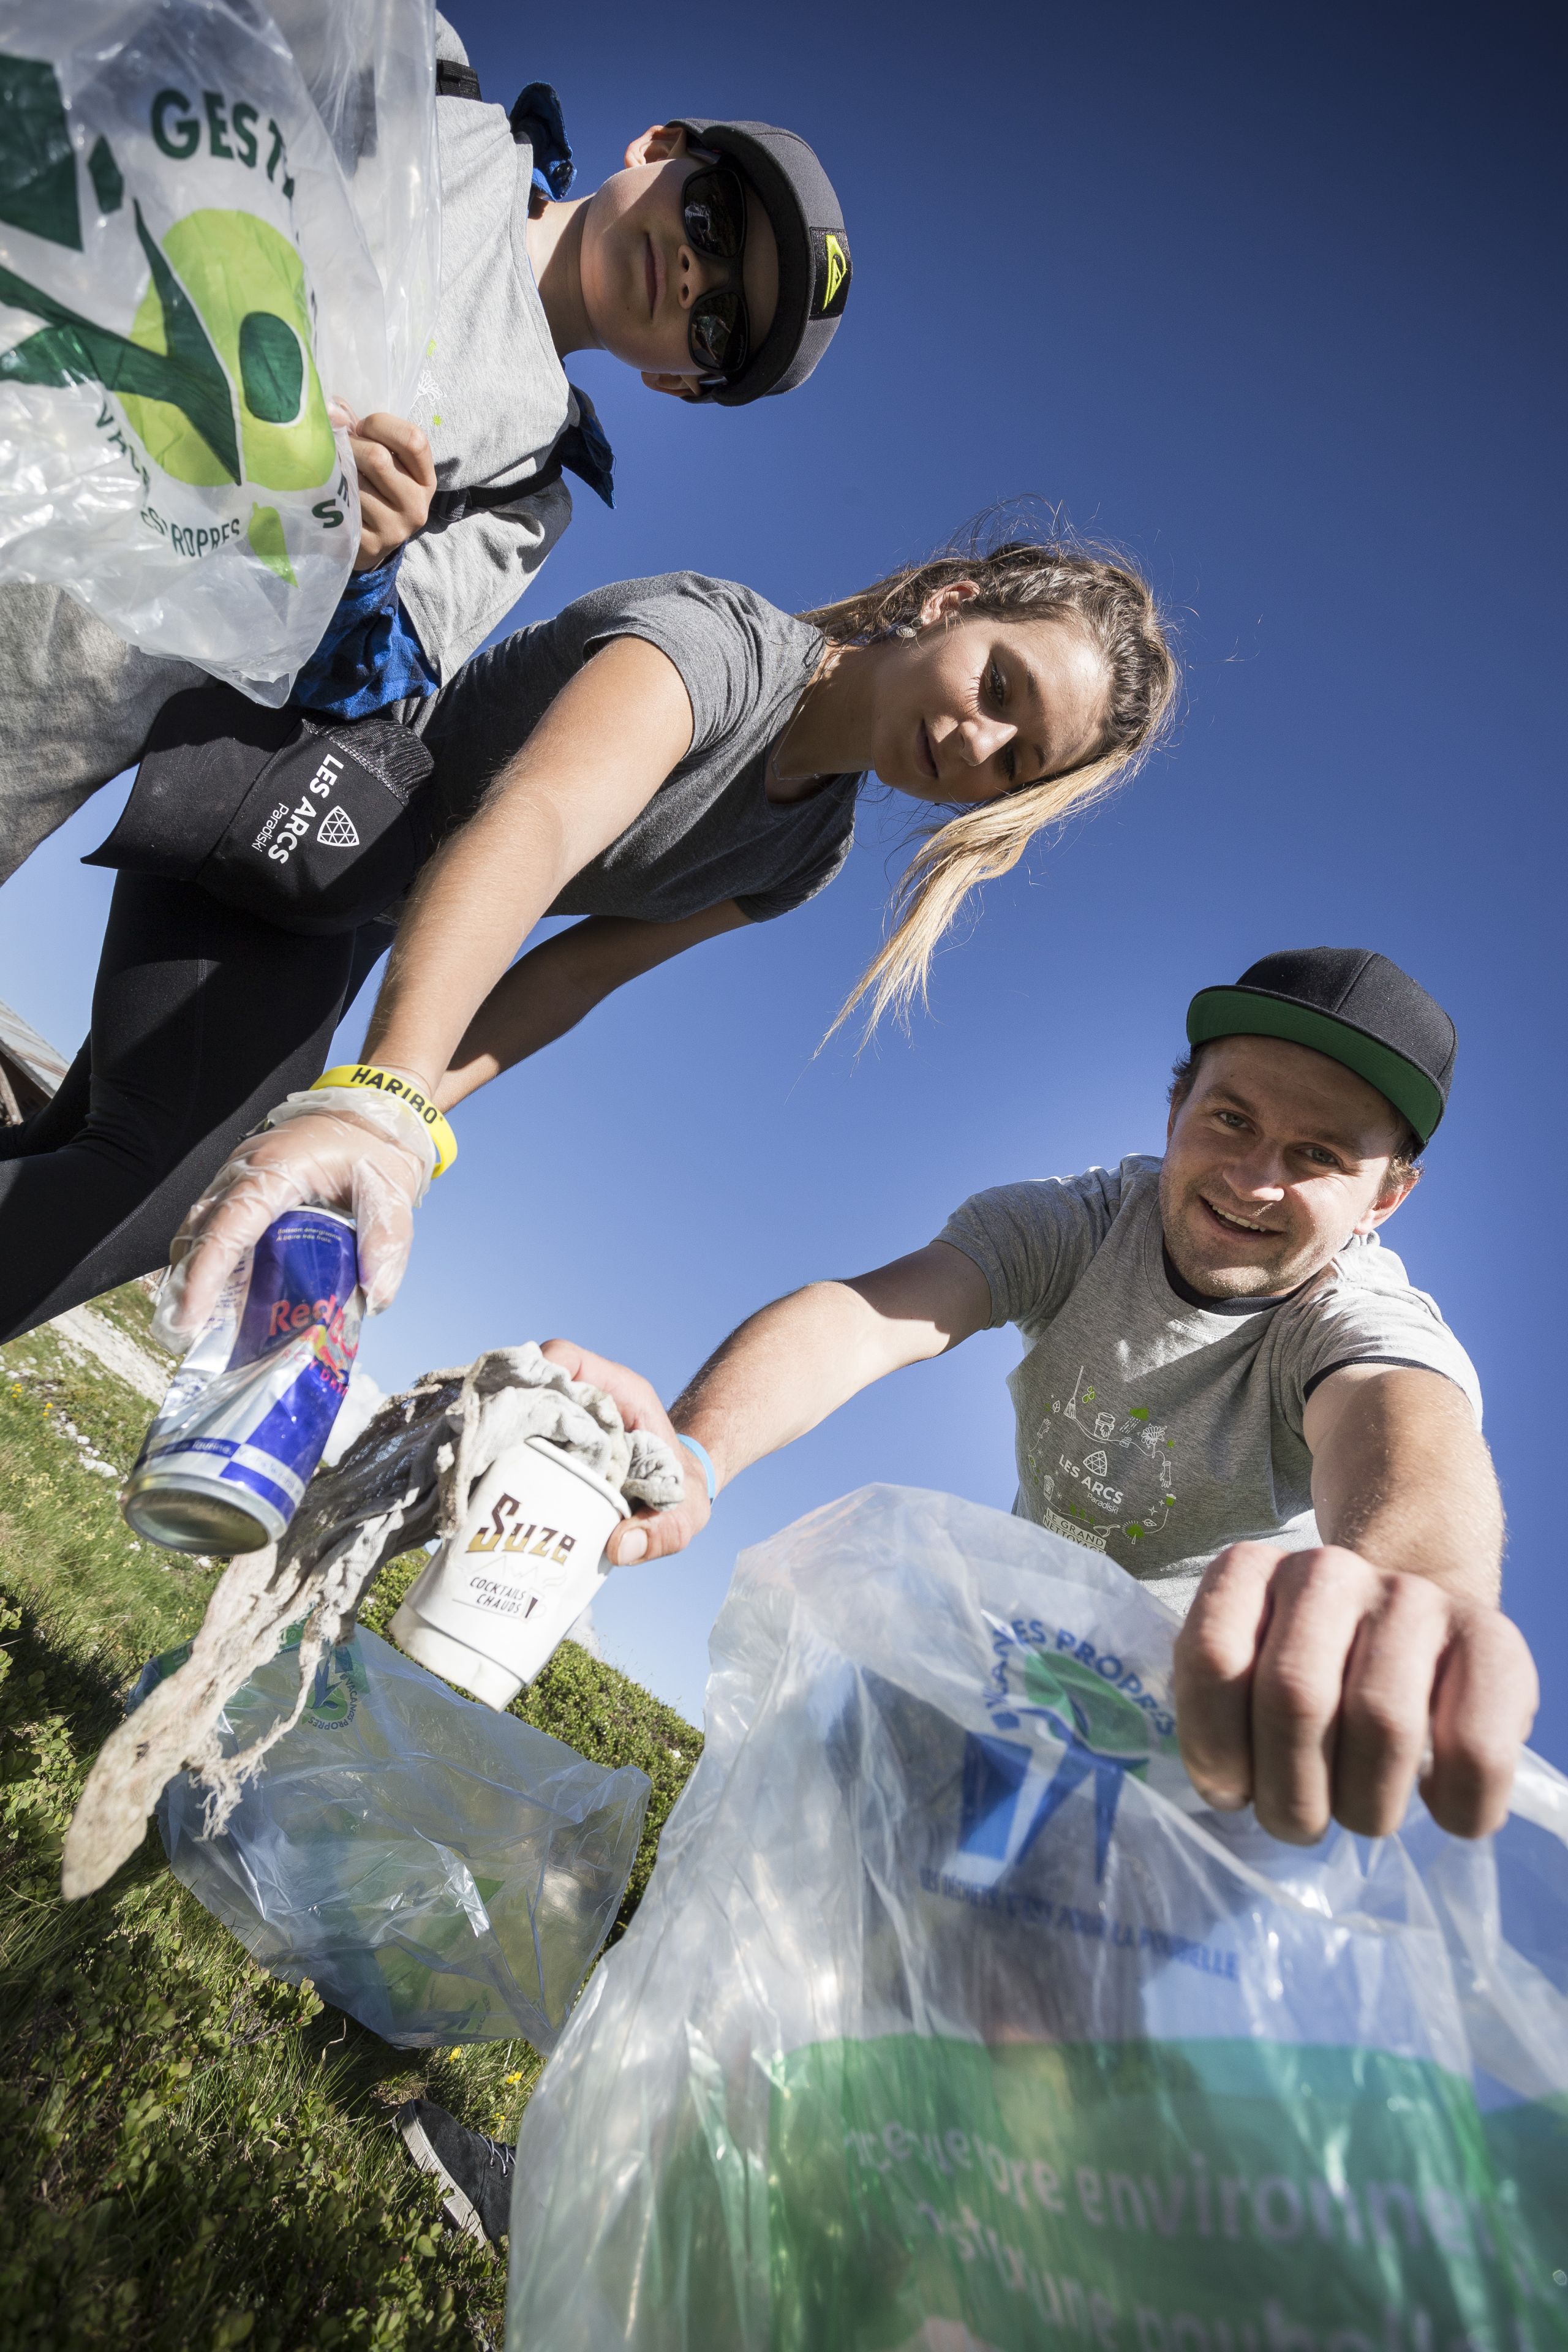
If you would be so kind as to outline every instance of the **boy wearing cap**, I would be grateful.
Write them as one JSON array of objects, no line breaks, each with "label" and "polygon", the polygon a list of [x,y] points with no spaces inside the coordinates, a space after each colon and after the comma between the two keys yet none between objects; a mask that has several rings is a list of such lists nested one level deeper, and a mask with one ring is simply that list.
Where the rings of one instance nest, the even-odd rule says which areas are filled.
[{"label": "boy wearing cap", "polygon": [[1498,1825],[1538,1696],[1529,1651],[1498,1605],[1503,1518],[1472,1365],[1430,1297],[1413,1286],[1379,1233],[1417,1181],[1416,1160],[1445,1109],[1456,1046],[1453,1024],[1423,989],[1382,955],[1320,947],[1267,956],[1231,987],[1204,990],[1188,1012],[1190,1055],[1174,1071],[1165,1156],[984,1192],[965,1202],[929,1246],[851,1281],[819,1282],[762,1310],[725,1342],[666,1416],[645,1382],[559,1341],[554,1359],[609,1386],[641,1425],[689,1433],[687,1502],[617,1530],[610,1548],[618,1561],[678,1551],[706,1520],[717,1486],[811,1427],[872,1381],[1008,1321],[1020,1328],[1026,1352],[1010,1378],[1017,1430],[1017,1513],[1110,1557],[1186,1617],[1177,1650],[1178,1719],[1184,1758],[1198,1787],[1219,1807],[1254,1805],[1266,1829],[1293,1842],[1314,1843],[1334,1819],[1367,1836],[1396,1828],[1417,1776],[1436,1820],[1460,1836]]},{"label": "boy wearing cap", "polygon": [[[322,643],[296,682],[295,699],[311,711],[350,719],[435,689],[456,671],[521,596],[571,518],[568,470],[612,503],[613,455],[587,399],[568,383],[562,362],[575,350],[603,348],[638,371],[648,388],[692,402],[735,406],[798,386],[814,370],[842,317],[851,278],[847,239],[833,187],[805,141],[769,125],[688,119],[653,126],[628,144],[625,167],[587,197],[567,200],[574,171],[554,90],[530,84],[510,110],[486,104],[456,31],[438,16],[436,61],[443,268],[437,318],[413,418],[348,419],[360,478],[363,530],[353,579]],[[0,592],[0,880],[93,792],[137,757],[155,714],[174,693],[205,682],[196,667],[142,654],[58,589],[17,586]]]}]

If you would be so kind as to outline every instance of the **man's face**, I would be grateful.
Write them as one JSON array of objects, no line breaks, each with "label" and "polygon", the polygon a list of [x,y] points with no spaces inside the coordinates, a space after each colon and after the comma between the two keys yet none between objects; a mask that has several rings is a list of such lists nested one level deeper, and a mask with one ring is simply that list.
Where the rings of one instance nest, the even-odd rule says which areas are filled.
[{"label": "man's face", "polygon": [[[691,306],[702,293],[734,284],[734,264],[700,252],[687,237],[681,207],[686,182],[707,158],[689,146],[685,129],[656,125],[627,146],[626,167],[605,181],[584,205],[580,265],[583,299],[599,345],[640,373],[651,388],[690,398],[703,372],[692,358],[688,332]],[[741,277],[750,317],[752,352],[757,351],[773,324],[778,285],[777,247],[770,218],[742,175],[747,200],[747,229]]]},{"label": "man's face", "polygon": [[1403,1136],[1403,1125],[1385,1097],[1347,1068],[1306,1046],[1268,1038],[1243,1036],[1217,1040],[1204,1047],[1189,1093],[1172,1110],[1161,1182],[1161,1204],[1166,1249],[1181,1275],[1195,1289],[1215,1297],[1271,1297],[1289,1291],[1321,1270],[1352,1235],[1369,1234],[1397,1208],[1415,1181],[1388,1184],[1389,1163]]}]

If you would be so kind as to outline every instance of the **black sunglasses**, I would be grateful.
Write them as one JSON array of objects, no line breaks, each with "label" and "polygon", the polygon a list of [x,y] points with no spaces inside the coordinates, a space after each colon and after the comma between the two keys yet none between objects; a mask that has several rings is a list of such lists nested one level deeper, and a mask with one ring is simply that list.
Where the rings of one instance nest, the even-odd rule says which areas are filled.
[{"label": "black sunglasses", "polygon": [[[738,265],[743,261],[747,222],[745,188],[737,171],[719,163],[696,170],[685,183],[682,194],[683,226],[687,239],[699,253]],[[692,359],[705,373],[733,378],[743,370],[750,352],[750,320],[744,293],[738,284],[704,292],[694,301],[689,321],[689,346]]]}]

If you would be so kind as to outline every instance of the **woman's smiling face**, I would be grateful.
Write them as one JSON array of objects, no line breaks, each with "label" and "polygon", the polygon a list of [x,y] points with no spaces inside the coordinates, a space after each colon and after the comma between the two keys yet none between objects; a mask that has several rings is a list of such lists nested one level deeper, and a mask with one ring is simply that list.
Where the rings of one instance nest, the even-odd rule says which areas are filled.
[{"label": "woman's smiling face", "polygon": [[[691,307],[702,293],[736,283],[733,265],[700,252],[686,236],[682,200],[686,184],[703,161],[680,126],[652,127],[627,147],[626,168],[608,178],[585,204],[580,258],[581,287],[587,317],[601,347],[639,372],[650,388],[691,396],[701,373],[692,357],[688,334]],[[747,228],[740,277],[751,321],[752,349],[759,349],[772,324],[777,298],[778,267],[775,236],[765,209],[747,185]]]},{"label": "woman's smiling face", "polygon": [[1027,619],[972,616],[963,610],[977,592],[973,583],[956,583],[927,600],[914,642],[896,641],[880,670],[873,719],[873,769],[881,781],[920,800],[941,805],[974,805],[1074,770],[1094,757],[1103,740],[1110,683],[1106,659],[1079,625],[1069,617]]}]

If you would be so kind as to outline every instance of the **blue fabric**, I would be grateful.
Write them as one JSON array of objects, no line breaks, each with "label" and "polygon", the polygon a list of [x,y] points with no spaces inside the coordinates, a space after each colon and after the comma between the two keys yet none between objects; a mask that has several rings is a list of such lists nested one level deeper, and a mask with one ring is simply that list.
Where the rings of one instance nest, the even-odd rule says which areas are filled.
[{"label": "blue fabric", "polygon": [[575,177],[575,165],[564,126],[560,99],[552,85],[537,82],[527,85],[512,106],[509,118],[514,140],[527,139],[532,150],[532,184],[546,202],[564,199]]},{"label": "blue fabric", "polygon": [[441,682],[396,594],[403,550],[395,554],[373,570],[353,574],[316,651],[296,678],[293,701],[320,715],[357,719],[409,696],[427,697]]},{"label": "blue fabric", "polygon": [[558,457],[563,467],[577,475],[609,507],[614,509],[614,452],[598,420],[593,401],[576,386],[570,386],[579,411],[579,424],[566,426],[557,440],[552,455]]}]

